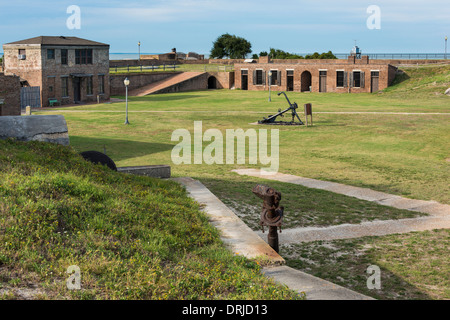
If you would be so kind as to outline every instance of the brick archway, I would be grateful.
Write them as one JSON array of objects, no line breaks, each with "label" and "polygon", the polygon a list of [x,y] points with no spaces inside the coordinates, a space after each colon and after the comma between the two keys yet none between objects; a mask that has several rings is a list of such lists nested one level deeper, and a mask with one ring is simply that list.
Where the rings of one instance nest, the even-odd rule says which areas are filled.
[{"label": "brick archway", "polygon": [[301,75],[301,92],[311,92],[310,87],[312,84],[312,76],[310,72],[308,71],[304,71]]},{"label": "brick archway", "polygon": [[217,89],[217,80],[215,76],[210,76],[208,79],[208,89]]}]

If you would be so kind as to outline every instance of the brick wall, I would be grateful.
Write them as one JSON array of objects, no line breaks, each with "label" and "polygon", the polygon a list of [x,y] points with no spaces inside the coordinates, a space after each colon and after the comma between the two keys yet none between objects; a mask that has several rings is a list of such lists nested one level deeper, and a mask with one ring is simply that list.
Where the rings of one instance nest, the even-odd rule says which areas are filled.
[{"label": "brick wall", "polygon": [[[39,86],[41,91],[41,103],[43,107],[49,106],[49,99],[56,99],[62,104],[69,104],[74,103],[74,83],[75,79],[70,75],[74,74],[84,74],[92,76],[92,94],[88,94],[87,87],[88,82],[87,77],[81,78],[80,95],[80,101],[87,102],[92,102],[97,101],[97,94],[102,101],[109,100],[110,96],[109,83],[109,47],[105,46],[56,46],[26,45],[10,45],[4,46],[4,63],[6,75],[17,75],[28,82],[28,85],[34,87]],[[93,49],[93,63],[84,65],[75,64],[75,49]],[[68,49],[68,62],[66,66],[61,63],[61,49]],[[68,96],[63,96],[62,84],[63,78],[68,78]],[[55,49],[55,59],[47,59],[47,49]],[[18,60],[19,49],[25,49],[26,55],[26,60]],[[100,92],[100,82],[104,83],[103,93]]]},{"label": "brick wall", "polygon": [[20,82],[20,78],[17,76],[6,76],[2,73],[0,73],[0,100],[3,100],[3,104],[0,103],[0,116],[13,116],[21,114],[20,101],[20,91],[21,87]]},{"label": "brick wall", "polygon": [[234,82],[235,76],[234,72],[208,72],[208,79],[213,76],[216,80],[216,88],[219,89],[230,89],[234,86]]},{"label": "brick wall", "polygon": [[181,72],[156,72],[154,73],[141,73],[119,74],[114,74],[110,76],[110,85],[111,95],[125,95],[125,90],[124,81],[126,77],[130,80],[129,91],[163,80]]},{"label": "brick wall", "polygon": [[[74,102],[74,79],[70,74],[84,74],[92,76],[92,94],[88,94],[88,77],[80,77],[80,100],[84,102],[96,102],[98,94],[101,101],[109,100],[110,96],[109,79],[109,47],[81,47],[84,49],[93,49],[93,59],[92,64],[75,64],[75,52],[74,47],[65,47],[59,46],[55,51],[55,59],[47,59],[46,49],[56,48],[51,46],[48,47],[42,46],[42,75],[41,100],[44,107],[49,105],[49,99],[56,99],[63,104],[70,104]],[[68,61],[67,65],[61,64],[61,49],[68,49]],[[62,88],[63,78],[68,78],[68,96],[63,96]],[[103,93],[100,92],[100,83],[103,77]]]},{"label": "brick wall", "polygon": [[[293,91],[305,91],[302,87],[302,74],[308,72],[311,74],[311,80],[307,87],[311,86],[311,92],[319,92],[319,87],[320,71],[326,71],[326,76],[325,80],[326,86],[326,92],[371,92],[371,71],[379,71],[379,82],[378,91],[386,88],[395,75],[395,68],[389,68],[389,64],[351,64],[343,62],[339,64],[335,63],[324,63],[320,60],[316,60],[315,63],[289,64],[280,64],[276,63],[262,64],[235,64],[235,87],[242,89],[242,69],[248,70],[248,90],[269,90],[268,81],[268,72],[271,70],[277,70],[281,72],[281,84],[271,85],[271,90],[278,91],[288,91],[287,74],[287,70],[293,70]],[[343,71],[347,73],[347,83],[349,83],[351,73],[355,71],[364,72],[364,87],[337,87],[337,71]],[[266,84],[254,84],[254,70],[263,70],[265,73]],[[304,79],[303,87],[308,80]]]}]

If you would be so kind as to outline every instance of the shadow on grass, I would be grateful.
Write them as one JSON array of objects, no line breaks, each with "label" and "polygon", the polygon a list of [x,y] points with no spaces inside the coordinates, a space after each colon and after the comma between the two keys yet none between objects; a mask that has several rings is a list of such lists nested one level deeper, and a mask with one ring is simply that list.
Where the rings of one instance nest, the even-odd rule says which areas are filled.
[{"label": "shadow on grass", "polygon": [[[373,257],[371,253],[364,251],[364,247],[372,245],[371,240],[376,241],[376,237],[364,237],[364,238],[330,241],[316,241],[314,242],[285,245],[280,240],[280,253],[285,259],[288,266],[326,280],[371,297],[382,300],[429,300],[433,298],[422,289],[410,283],[407,279],[384,267],[380,267],[380,277],[378,278],[381,288],[368,289],[368,284],[374,284],[377,280],[374,272],[367,272],[368,267],[372,265],[380,265],[379,260]],[[398,259],[402,261],[407,259],[399,253]]]},{"label": "shadow on grass", "polygon": [[70,144],[74,147],[77,152],[81,152],[93,150],[105,153],[116,162],[128,159],[166,151],[172,149],[173,145],[161,143],[151,143],[127,140],[113,139],[90,137],[70,136]]}]

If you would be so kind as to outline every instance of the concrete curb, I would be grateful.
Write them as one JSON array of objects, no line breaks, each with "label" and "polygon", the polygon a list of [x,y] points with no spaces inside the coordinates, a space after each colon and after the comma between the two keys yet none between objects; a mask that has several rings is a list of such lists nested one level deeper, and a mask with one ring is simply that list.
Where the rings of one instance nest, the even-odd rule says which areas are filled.
[{"label": "concrete curb", "polygon": [[286,266],[279,266],[285,263],[284,259],[277,253],[261,238],[252,230],[210,191],[200,182],[191,178],[173,178],[171,179],[185,186],[191,197],[199,203],[205,205],[204,210],[209,217],[212,224],[221,231],[223,241],[228,245],[234,253],[243,255],[248,258],[255,258],[264,257],[276,266],[264,267],[262,272],[267,276],[299,293],[304,292],[308,300],[372,300],[374,299],[324,280]]},{"label": "concrete curb", "polygon": [[263,257],[273,264],[282,264],[286,261],[277,253],[262,239],[256,234],[233,212],[200,182],[191,178],[173,178],[173,180],[185,186],[191,197],[199,203],[205,205],[204,211],[206,212],[210,219],[211,224],[215,226],[221,233],[223,242],[230,246],[233,253],[242,255],[248,258],[254,258]]}]

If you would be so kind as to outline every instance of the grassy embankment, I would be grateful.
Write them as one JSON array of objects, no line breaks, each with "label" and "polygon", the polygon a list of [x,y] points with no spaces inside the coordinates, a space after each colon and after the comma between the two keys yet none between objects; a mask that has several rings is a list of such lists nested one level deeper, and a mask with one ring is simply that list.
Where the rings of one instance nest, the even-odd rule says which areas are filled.
[{"label": "grassy embankment", "polygon": [[[260,261],[251,261],[235,254],[224,247],[215,228],[210,225],[206,217],[178,184],[170,181],[120,174],[103,167],[93,165],[85,161],[71,148],[36,142],[26,143],[0,139],[0,297],[6,299],[26,298],[55,299],[294,299],[299,297],[287,288],[275,284],[260,274]],[[66,289],[67,267],[77,265],[81,270],[81,290],[70,290]]]}]

